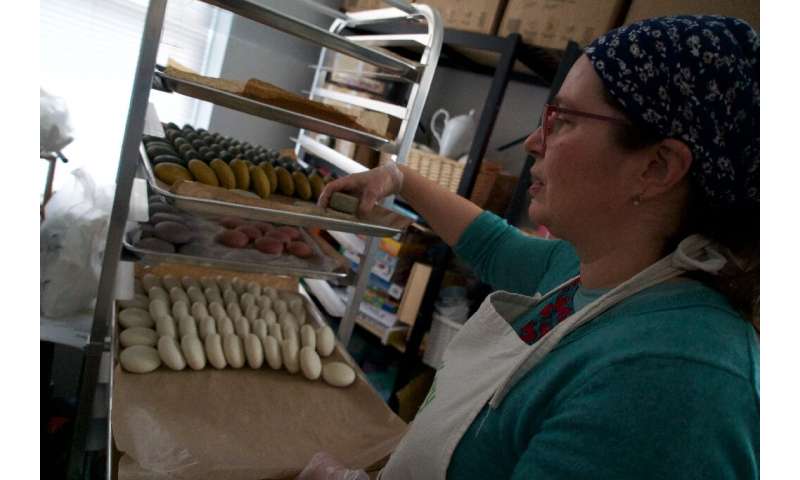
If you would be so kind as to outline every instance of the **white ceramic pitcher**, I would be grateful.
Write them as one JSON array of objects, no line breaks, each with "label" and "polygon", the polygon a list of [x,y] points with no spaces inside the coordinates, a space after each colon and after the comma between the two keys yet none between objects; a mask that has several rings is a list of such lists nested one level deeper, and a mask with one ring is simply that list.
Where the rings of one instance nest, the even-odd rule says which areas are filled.
[{"label": "white ceramic pitcher", "polygon": [[[474,116],[475,110],[473,109],[467,114],[450,118],[450,114],[444,109],[438,109],[431,118],[430,126],[431,130],[439,145],[439,150],[438,154],[449,158],[456,159],[465,154],[469,151],[476,129],[476,122]],[[437,121],[440,117],[444,117],[443,126],[437,131]]]}]

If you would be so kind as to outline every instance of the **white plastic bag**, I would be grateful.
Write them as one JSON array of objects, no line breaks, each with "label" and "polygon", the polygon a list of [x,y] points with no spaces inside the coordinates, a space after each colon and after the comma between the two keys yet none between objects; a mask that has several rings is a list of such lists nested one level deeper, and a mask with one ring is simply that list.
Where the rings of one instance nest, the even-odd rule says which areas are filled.
[{"label": "white plastic bag", "polygon": [[45,317],[55,318],[73,314],[93,307],[97,291],[113,195],[111,187],[101,188],[96,186],[90,175],[81,168],[72,172],[73,180],[72,184],[56,192],[46,207],[45,220],[40,228],[40,310]]},{"label": "white plastic bag", "polygon": [[74,140],[71,135],[72,131],[69,121],[69,113],[67,109],[66,103],[62,98],[51,95],[40,88],[40,150],[48,152],[53,152],[60,151]]}]

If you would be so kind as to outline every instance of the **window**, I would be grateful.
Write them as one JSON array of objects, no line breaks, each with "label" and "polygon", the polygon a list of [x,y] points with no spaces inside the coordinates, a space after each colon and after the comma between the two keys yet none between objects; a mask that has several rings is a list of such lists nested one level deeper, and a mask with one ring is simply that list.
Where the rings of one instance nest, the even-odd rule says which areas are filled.
[{"label": "window", "polygon": [[[64,98],[69,109],[75,141],[63,150],[71,164],[57,166],[56,186],[69,177],[64,172],[80,166],[87,168],[98,183],[112,183],[115,179],[142,33],[148,4],[147,0],[40,0],[40,69],[41,87],[50,93]],[[230,28],[231,14],[195,0],[170,0],[168,4],[157,61],[164,65],[169,57],[205,75],[219,75]],[[151,91],[150,99],[155,105],[160,117],[166,121],[208,126],[210,106],[184,96]]]}]

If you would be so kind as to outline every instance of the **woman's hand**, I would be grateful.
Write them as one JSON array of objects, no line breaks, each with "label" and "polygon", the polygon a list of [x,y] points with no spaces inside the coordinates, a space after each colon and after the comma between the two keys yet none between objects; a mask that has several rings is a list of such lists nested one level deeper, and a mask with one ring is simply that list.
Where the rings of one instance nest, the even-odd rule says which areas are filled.
[{"label": "woman's hand", "polygon": [[327,208],[331,195],[335,192],[352,194],[360,199],[359,203],[358,214],[362,217],[368,214],[375,205],[386,197],[400,192],[403,184],[403,174],[393,161],[368,171],[346,176],[335,180],[326,185],[318,200],[318,205]]},{"label": "woman's hand", "polygon": [[298,480],[369,480],[368,475],[362,470],[350,470],[329,454],[324,452],[319,452],[314,455],[306,466],[295,479]]}]

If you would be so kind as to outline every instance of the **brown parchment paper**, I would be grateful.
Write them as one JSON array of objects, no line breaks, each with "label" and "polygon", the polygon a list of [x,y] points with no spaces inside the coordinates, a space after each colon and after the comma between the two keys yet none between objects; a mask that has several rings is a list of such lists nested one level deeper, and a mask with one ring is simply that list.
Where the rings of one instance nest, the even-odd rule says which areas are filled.
[{"label": "brown parchment paper", "polygon": [[[116,366],[116,379],[113,391],[112,430],[116,448],[122,453],[117,474],[120,480],[159,479],[274,479],[293,478],[317,451],[327,451],[343,461],[346,466],[365,469],[380,462],[394,449],[407,428],[404,422],[392,412],[359,372],[355,383],[347,388],[334,388],[320,381],[308,381],[300,374],[292,375],[284,370],[274,371],[267,367],[259,370],[235,369],[174,372],[163,368],[149,374],[130,374]],[[341,351],[323,361],[342,360]]]},{"label": "brown parchment paper", "polygon": [[[247,368],[217,370],[210,366],[201,371],[172,371],[163,366],[148,374],[134,374],[123,371],[115,361],[112,397],[111,424],[114,445],[119,457],[116,479],[127,480],[197,479],[243,480],[292,479],[317,451],[330,452],[349,467],[373,470],[391,453],[407,429],[406,424],[388,408],[343,347],[337,341],[336,350],[322,362],[342,361],[354,368],[357,375],[354,384],[345,388],[332,387],[321,381],[308,381],[300,373],[292,375],[285,370],[273,371],[267,365],[257,371]],[[136,264],[135,277],[141,277],[145,273],[199,276],[210,275],[235,276],[284,290],[297,291],[297,278],[220,270],[180,264],[163,264],[153,267]]]}]

